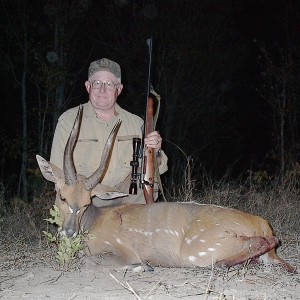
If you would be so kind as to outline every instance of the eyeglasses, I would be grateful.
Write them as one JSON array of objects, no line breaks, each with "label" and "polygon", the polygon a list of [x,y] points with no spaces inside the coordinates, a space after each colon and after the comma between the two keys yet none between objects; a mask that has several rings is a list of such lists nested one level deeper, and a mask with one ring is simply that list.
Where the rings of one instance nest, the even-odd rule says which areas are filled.
[{"label": "eyeglasses", "polygon": [[107,81],[93,80],[95,81],[90,82],[92,88],[95,89],[101,89],[102,87],[103,86],[106,90],[111,91],[115,89],[115,88],[119,85],[109,81]]}]

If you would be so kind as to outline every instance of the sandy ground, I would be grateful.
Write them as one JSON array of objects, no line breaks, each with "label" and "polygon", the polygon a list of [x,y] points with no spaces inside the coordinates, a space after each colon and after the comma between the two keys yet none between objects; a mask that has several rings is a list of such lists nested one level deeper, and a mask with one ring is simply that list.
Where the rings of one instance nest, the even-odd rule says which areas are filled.
[{"label": "sandy ground", "polygon": [[[72,269],[64,272],[57,269],[53,249],[42,244],[35,246],[29,245],[25,247],[23,242],[21,246],[6,245],[0,245],[0,299],[61,299],[65,300],[78,299],[200,299],[279,299],[300,299],[300,274],[290,274],[278,267],[262,266],[250,266],[231,269],[227,271],[214,270],[210,268],[206,269],[164,268],[156,267],[154,272],[133,273],[122,271],[111,264],[110,260],[105,258],[94,260],[83,258],[74,265]],[[283,246],[279,252],[280,256],[292,264],[297,266],[299,271],[300,261],[300,238],[294,238],[287,246]]]}]

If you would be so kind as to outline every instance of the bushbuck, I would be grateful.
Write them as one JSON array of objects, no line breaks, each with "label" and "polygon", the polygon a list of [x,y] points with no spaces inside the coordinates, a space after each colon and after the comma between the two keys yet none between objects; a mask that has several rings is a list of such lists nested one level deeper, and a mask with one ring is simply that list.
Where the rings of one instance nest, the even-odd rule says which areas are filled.
[{"label": "bushbuck", "polygon": [[101,198],[110,199],[127,195],[112,188],[100,184],[105,173],[120,123],[113,129],[107,141],[101,160],[100,166],[91,177],[86,178],[77,174],[72,157],[74,148],[79,134],[82,111],[80,107],[65,150],[63,171],[38,155],[37,160],[42,173],[45,178],[55,183],[56,191],[56,204],[59,209],[63,223],[63,234],[71,237],[76,236],[80,229],[87,231],[95,238],[87,240],[85,251],[87,255],[94,255],[108,252],[120,259],[125,266],[147,270],[151,270],[153,266],[180,267],[205,267],[213,265],[217,267],[228,267],[250,261],[280,265],[290,272],[294,272],[295,268],[277,256],[275,250],[279,243],[267,221],[259,217],[240,211],[219,206],[191,203],[157,203],[149,205],[143,204],[131,204],[101,208],[93,206],[91,198],[96,195]]}]

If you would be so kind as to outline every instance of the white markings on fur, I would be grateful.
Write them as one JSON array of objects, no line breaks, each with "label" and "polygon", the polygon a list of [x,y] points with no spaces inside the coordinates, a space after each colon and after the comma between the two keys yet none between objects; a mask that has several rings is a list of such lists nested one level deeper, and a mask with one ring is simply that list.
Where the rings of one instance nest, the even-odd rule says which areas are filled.
[{"label": "white markings on fur", "polygon": [[[153,235],[153,232],[151,231],[144,231],[144,230],[140,228],[141,229],[135,228],[129,228],[128,231],[133,232],[144,234],[147,238],[149,235],[149,237]],[[161,230],[160,229],[156,229],[156,230],[156,232],[158,232],[157,230]]]},{"label": "white markings on fur", "polygon": [[270,257],[266,254],[261,255],[258,259],[260,261],[258,262],[265,264],[263,265],[267,265],[273,263],[274,263]]},{"label": "white markings on fur", "polygon": [[188,259],[189,261],[194,262],[195,262],[197,258],[194,256],[189,256]]},{"label": "white markings on fur", "polygon": [[188,238],[185,238],[186,243],[189,244],[193,241],[192,240]]},{"label": "white markings on fur", "polygon": [[135,267],[132,269],[132,272],[137,272],[137,273],[141,272],[145,271],[144,270],[143,266],[140,265]]},{"label": "white markings on fur", "polygon": [[153,233],[154,232],[149,232],[145,231],[144,234],[147,238],[148,236],[151,237]]}]

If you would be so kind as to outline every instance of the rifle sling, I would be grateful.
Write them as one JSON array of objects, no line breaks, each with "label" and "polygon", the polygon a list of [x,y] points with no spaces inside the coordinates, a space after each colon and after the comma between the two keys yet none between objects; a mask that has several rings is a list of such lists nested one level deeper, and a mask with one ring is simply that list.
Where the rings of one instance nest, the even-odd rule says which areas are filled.
[{"label": "rifle sling", "polygon": [[[166,203],[167,201],[167,200],[163,190],[163,188],[159,171],[159,168],[156,156],[155,157],[154,161],[155,177],[156,179],[163,198]],[[156,128],[156,125],[159,114],[160,108],[160,104],[161,96],[157,93],[154,91],[153,87],[151,87],[150,92],[156,97],[157,101],[157,108],[154,117],[154,128]]]}]

